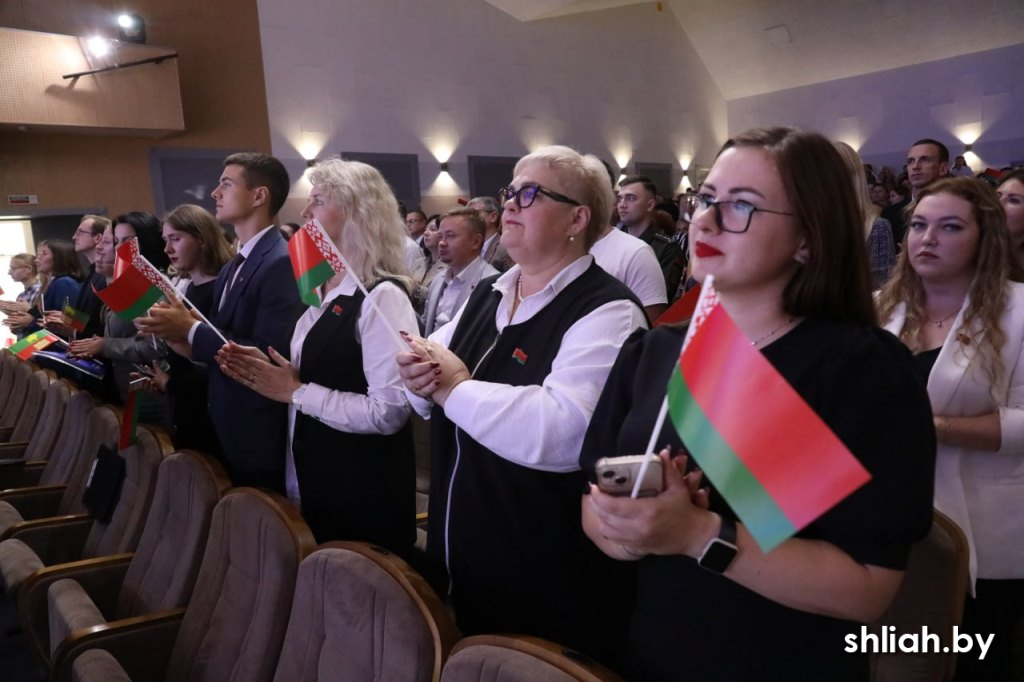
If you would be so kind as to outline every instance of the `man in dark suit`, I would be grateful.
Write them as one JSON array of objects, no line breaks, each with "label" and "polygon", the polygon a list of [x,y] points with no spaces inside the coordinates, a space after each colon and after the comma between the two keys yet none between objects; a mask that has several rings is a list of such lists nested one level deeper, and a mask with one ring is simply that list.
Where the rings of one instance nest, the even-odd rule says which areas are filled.
[{"label": "man in dark suit", "polygon": [[216,330],[232,341],[267,351],[268,346],[287,356],[294,325],[302,311],[286,245],[273,220],[286,199],[290,185],[286,168],[275,158],[259,153],[239,153],[227,157],[219,184],[212,193],[218,221],[233,225],[240,241],[238,253],[220,272],[215,284],[214,305],[209,324],[197,320],[180,304],[154,306],[149,316],[136,321],[140,329],[163,336],[175,351],[209,367],[209,412],[217,432],[228,471],[235,485],[253,485],[283,492],[288,405],[265,398],[221,373],[215,360],[223,342]]}]

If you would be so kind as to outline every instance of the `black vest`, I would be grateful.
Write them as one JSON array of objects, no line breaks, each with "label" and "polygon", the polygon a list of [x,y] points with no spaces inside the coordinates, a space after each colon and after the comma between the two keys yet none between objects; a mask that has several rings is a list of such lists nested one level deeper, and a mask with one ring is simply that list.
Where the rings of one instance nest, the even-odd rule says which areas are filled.
[{"label": "black vest", "polygon": [[[465,634],[508,631],[538,635],[601,656],[597,641],[625,634],[606,623],[599,598],[591,591],[616,569],[582,532],[580,517],[581,494],[585,484],[582,472],[555,473],[536,470],[503,459],[460,430],[435,406],[432,416],[431,490],[428,553],[436,563],[447,565],[458,624]],[[594,263],[531,319],[496,332],[495,315],[501,295],[490,287],[496,276],[482,282],[468,300],[450,346],[479,380],[518,386],[540,385],[549,373],[566,331],[579,320],[610,301],[628,299],[641,306],[626,287]],[[522,423],[522,430],[534,428],[534,423]]]},{"label": "black vest", "polygon": [[[355,540],[375,543],[407,556],[415,540],[415,465],[411,428],[408,423],[397,433],[389,435],[348,433],[334,429],[302,412],[296,414],[292,444],[303,514],[319,543],[334,540]],[[357,290],[353,295],[342,295],[335,298],[310,330],[303,343],[299,379],[304,383],[313,382],[329,389],[366,395],[368,387],[363,370],[363,352],[395,354],[393,348],[363,348],[356,338],[356,326],[365,296]]]}]

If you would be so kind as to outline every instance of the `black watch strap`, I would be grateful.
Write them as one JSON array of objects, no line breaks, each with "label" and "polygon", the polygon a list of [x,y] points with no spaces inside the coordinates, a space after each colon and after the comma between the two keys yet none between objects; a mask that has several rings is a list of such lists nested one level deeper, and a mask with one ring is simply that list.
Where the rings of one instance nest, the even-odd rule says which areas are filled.
[{"label": "black watch strap", "polygon": [[721,515],[721,526],[718,536],[711,539],[705,547],[697,562],[701,567],[720,574],[726,571],[738,552],[737,542],[737,530],[735,521]]}]

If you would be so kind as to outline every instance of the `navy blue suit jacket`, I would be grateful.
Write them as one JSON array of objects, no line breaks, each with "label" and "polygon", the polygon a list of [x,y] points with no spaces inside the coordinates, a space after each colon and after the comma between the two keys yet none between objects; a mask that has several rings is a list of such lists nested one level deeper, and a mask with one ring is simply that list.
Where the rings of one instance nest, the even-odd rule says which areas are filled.
[{"label": "navy blue suit jacket", "polygon": [[[196,329],[192,345],[193,359],[208,364],[209,398],[209,413],[217,432],[228,471],[236,485],[251,485],[283,491],[288,405],[265,398],[221,373],[214,357],[224,343],[205,322]],[[228,278],[230,264],[223,267],[216,280],[213,308],[210,320],[227,338],[241,345],[257,346],[266,353],[268,345],[287,357],[295,323],[303,311],[294,278],[285,241],[277,229],[271,229],[261,237],[244,263],[223,305],[218,308]]]}]

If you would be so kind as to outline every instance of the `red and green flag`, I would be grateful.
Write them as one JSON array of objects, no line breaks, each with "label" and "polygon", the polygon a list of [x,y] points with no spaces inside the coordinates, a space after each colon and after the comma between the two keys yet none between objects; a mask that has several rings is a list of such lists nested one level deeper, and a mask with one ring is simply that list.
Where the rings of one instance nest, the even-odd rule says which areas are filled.
[{"label": "red and green flag", "polygon": [[687,291],[674,303],[661,314],[653,324],[654,327],[681,322],[692,317],[698,300],[700,295],[701,286],[698,284]]},{"label": "red and green flag", "polygon": [[36,352],[44,349],[51,345],[60,341],[61,339],[51,332],[45,329],[41,329],[24,337],[10,346],[9,350],[20,359],[27,360],[31,358]]},{"label": "red and green flag", "polygon": [[871,478],[869,473],[822,420],[737,327],[717,299],[710,278],[706,282],[677,364],[668,383],[668,414],[690,454],[751,533],[763,551],[769,551],[829,510]]},{"label": "red and green flag", "polygon": [[123,319],[131,320],[144,314],[148,308],[165,296],[170,300],[176,295],[169,283],[152,264],[139,253],[137,240],[133,238],[126,241],[117,248],[117,258],[115,262],[115,279],[103,290],[93,290],[99,298],[116,314]]},{"label": "red and green flag", "polygon": [[83,332],[91,317],[89,314],[83,311],[80,311],[75,308],[66,300],[62,310],[62,316],[65,324],[76,332]]},{"label": "red and green flag", "polygon": [[138,391],[130,389],[123,408],[122,417],[119,434],[118,449],[123,450],[135,443],[137,436],[137,431],[139,412],[139,408]]},{"label": "red and green flag", "polygon": [[334,250],[334,246],[318,222],[309,222],[293,235],[288,244],[289,252],[293,271],[302,301],[310,306],[319,306],[322,302],[318,289],[337,273],[342,272],[344,267]]}]

